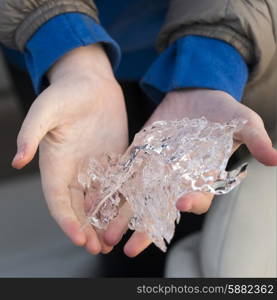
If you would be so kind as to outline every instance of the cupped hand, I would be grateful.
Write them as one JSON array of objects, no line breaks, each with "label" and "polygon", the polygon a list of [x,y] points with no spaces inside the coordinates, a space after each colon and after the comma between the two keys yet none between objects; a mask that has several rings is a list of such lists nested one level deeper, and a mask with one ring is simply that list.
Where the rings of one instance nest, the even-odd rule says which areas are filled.
[{"label": "cupped hand", "polygon": [[[162,102],[154,112],[145,125],[149,125],[156,121],[163,120],[177,120],[185,117],[192,118],[198,118],[205,116],[208,120],[216,122],[227,122],[239,118],[247,120],[247,124],[238,132],[234,135],[234,151],[238,148],[240,144],[244,143],[255,158],[266,166],[277,166],[277,151],[272,146],[271,141],[266,131],[262,120],[259,115],[249,108],[235,100],[232,96],[222,91],[203,89],[192,89],[190,90],[181,90],[168,93]],[[214,195],[207,193],[195,192],[186,195],[177,201],[177,208],[183,212],[191,212],[197,214],[204,214],[209,208]],[[107,244],[112,246],[119,242],[122,236],[126,232],[131,212],[129,207],[127,202],[117,217],[109,226],[104,238]],[[133,257],[137,255],[150,245],[151,241],[147,237],[146,233],[138,232],[134,232],[126,244],[124,248],[126,255]]]},{"label": "cupped hand", "polygon": [[75,49],[64,56],[52,67],[48,74],[50,85],[36,99],[30,109],[22,125],[17,140],[18,148],[17,153],[12,163],[14,167],[20,169],[30,162],[34,156],[39,145],[39,162],[43,191],[51,214],[63,230],[76,245],[85,246],[89,252],[95,254],[101,251],[104,253],[109,252],[112,248],[103,242],[102,233],[97,232],[90,226],[86,226],[84,230],[80,230],[82,225],[86,222],[84,192],[77,179],[81,164],[85,165],[90,157],[99,157],[105,153],[121,153],[126,150],[128,141],[127,119],[122,91],[114,77],[108,58],[100,45],[92,45]]}]

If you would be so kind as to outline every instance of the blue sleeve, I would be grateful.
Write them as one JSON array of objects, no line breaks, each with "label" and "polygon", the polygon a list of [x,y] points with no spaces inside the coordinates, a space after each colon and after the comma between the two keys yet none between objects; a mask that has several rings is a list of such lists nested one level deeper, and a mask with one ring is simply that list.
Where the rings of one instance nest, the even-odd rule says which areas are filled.
[{"label": "blue sleeve", "polygon": [[78,47],[85,46],[99,42],[103,43],[114,70],[118,66],[120,59],[120,50],[118,45],[108,34],[105,30],[90,17],[79,13],[66,13],[57,16],[51,19],[38,29],[38,30],[27,43],[25,47],[25,61],[35,89],[36,93],[40,93],[48,84],[45,74],[56,61],[66,53]]},{"label": "blue sleeve", "polygon": [[179,39],[169,47],[161,53],[148,70],[140,83],[142,88],[150,98],[159,103],[167,92],[174,90],[185,88],[205,88],[224,91],[233,96],[236,100],[240,101],[246,84],[248,79],[248,68],[243,58],[240,54],[234,47],[223,41],[211,38],[190,35]]}]

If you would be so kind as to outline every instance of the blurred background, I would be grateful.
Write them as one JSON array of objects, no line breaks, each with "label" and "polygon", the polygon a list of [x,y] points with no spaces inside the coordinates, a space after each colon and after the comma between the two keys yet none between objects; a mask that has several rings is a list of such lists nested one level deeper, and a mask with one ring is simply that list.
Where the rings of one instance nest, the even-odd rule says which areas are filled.
[{"label": "blurred background", "polygon": [[[18,171],[11,168],[11,162],[16,150],[16,137],[23,119],[25,107],[20,98],[26,96],[20,87],[30,83],[20,79],[20,73],[14,73],[12,68],[8,65],[0,51],[0,135],[1,139],[0,174],[0,277],[88,277],[97,272],[97,258],[87,253],[85,249],[74,246],[58,227],[49,215],[42,193],[40,183],[37,157],[32,163],[22,170]],[[14,84],[15,80],[20,85],[15,88]]]},{"label": "blurred background", "polygon": [[[219,276],[215,267],[221,258],[226,267],[220,276],[234,277],[251,276],[265,277],[276,273],[276,184],[277,168],[267,168],[255,162],[251,162],[250,171],[242,190],[236,200],[221,199],[213,201],[211,212],[207,215],[183,214],[173,240],[169,246],[169,258],[153,245],[135,259],[127,258],[122,251],[124,243],[131,234],[125,236],[120,244],[108,255],[92,256],[84,249],[73,245],[50,217],[41,189],[37,156],[27,167],[19,171],[11,168],[11,162],[16,151],[16,138],[25,114],[35,97],[31,83],[26,73],[12,66],[0,51],[0,135],[1,139],[0,172],[0,277],[97,277],[102,276],[119,277],[204,277]],[[136,133],[148,117],[153,107],[148,107],[149,102],[142,93],[137,83],[123,82],[122,86],[126,101],[128,116],[132,118],[133,124],[129,119],[130,139]],[[229,163],[229,167],[235,166],[238,160],[235,153]],[[248,157],[245,148],[241,148],[240,158]],[[141,111],[148,111],[143,115],[137,115]],[[253,189],[258,181],[259,189]],[[202,251],[205,259],[199,259]],[[223,254],[216,252],[217,247]],[[230,225],[224,224],[229,220]],[[250,266],[257,266],[256,270]]]},{"label": "blurred background", "polygon": [[[164,271],[166,255],[153,245],[136,258],[130,259],[123,254],[123,247],[131,233],[126,234],[119,245],[109,254],[94,256],[87,253],[85,249],[74,246],[62,232],[50,216],[41,189],[37,157],[27,166],[22,170],[18,171],[11,167],[11,162],[16,151],[16,138],[24,117],[35,98],[30,80],[26,72],[21,70],[9,62],[17,61],[14,57],[8,56],[6,52],[0,52],[0,134],[1,138],[0,175],[0,277],[106,277],[159,277],[164,276]],[[147,119],[153,109],[149,101],[141,91],[137,83],[127,82],[120,82],[126,99],[132,99],[126,103],[129,120],[130,141]],[[198,216],[190,214],[185,214],[176,230],[175,236],[169,248],[182,237],[198,230],[202,227],[204,216]]]}]

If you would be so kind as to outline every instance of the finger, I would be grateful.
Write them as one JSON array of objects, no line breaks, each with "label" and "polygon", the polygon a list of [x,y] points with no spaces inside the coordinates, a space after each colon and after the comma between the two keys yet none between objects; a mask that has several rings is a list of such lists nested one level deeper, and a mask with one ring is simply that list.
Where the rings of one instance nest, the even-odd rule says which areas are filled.
[{"label": "finger", "polygon": [[113,246],[117,244],[122,238],[122,237],[126,232],[128,229],[128,224],[132,214],[131,208],[127,202],[125,202],[119,210],[119,214],[118,215],[109,225],[103,237],[105,241],[108,245]]},{"label": "finger", "polygon": [[[85,245],[88,252],[95,255],[100,253],[102,248],[101,243],[99,239],[99,237],[95,229],[89,224],[87,226],[83,226],[87,221],[87,215],[86,217],[84,202],[85,202],[84,197],[85,197],[83,191],[80,187],[77,187],[72,185],[70,186],[71,198],[71,204],[75,214],[76,215],[80,225],[82,226],[82,231],[85,235],[86,237],[86,241]],[[79,230],[80,232],[80,227]]]},{"label": "finger", "polygon": [[49,115],[49,110],[45,107],[44,102],[37,99],[33,104],[24,120],[18,135],[17,140],[17,152],[12,162],[12,166],[15,168],[20,169],[30,162],[33,158],[37,150],[39,144],[42,139],[53,126],[51,119]]},{"label": "finger", "polygon": [[151,244],[151,240],[148,237],[146,233],[136,231],[136,232],[133,233],[131,237],[125,245],[124,248],[124,253],[129,257],[134,257],[141,253],[143,251]]},{"label": "finger", "polygon": [[262,123],[256,127],[251,124],[246,124],[239,134],[241,139],[246,145],[251,153],[257,160],[266,165],[271,166],[277,166],[277,150],[272,147],[272,143],[270,138],[267,133]]},{"label": "finger", "polygon": [[234,139],[233,144],[231,155],[235,154],[234,153],[235,151],[236,153],[236,151],[242,144],[242,143],[236,140],[235,141]]},{"label": "finger", "polygon": [[74,212],[71,206],[71,197],[69,189],[63,185],[59,185],[55,186],[49,184],[49,182],[43,182],[43,187],[44,193],[49,210],[52,216],[59,225],[64,232],[76,245],[81,246],[85,245],[86,241],[86,237],[84,233],[80,231],[81,225]]},{"label": "finger", "polygon": [[[90,212],[93,205],[98,199],[98,195],[95,193],[89,193],[84,196],[83,190],[80,191],[82,191],[82,195],[84,199],[82,203],[84,203],[80,209],[82,209],[83,217],[82,215],[83,223],[87,222],[87,216]],[[100,252],[102,252],[104,254],[109,253],[113,248],[106,244],[103,238],[104,230],[101,230],[97,228],[91,226],[91,230],[93,227],[94,229],[97,234],[98,239],[101,247]]]},{"label": "finger", "polygon": [[178,200],[176,205],[177,209],[178,209],[183,212],[191,212],[197,214],[202,214],[207,212],[210,207],[214,195],[213,195],[209,193],[198,192],[194,192],[186,195],[182,197]]},{"label": "finger", "polygon": [[104,230],[96,229],[96,230],[100,244],[101,244],[101,252],[102,254],[106,254],[110,253],[113,249],[113,246],[108,245],[105,241],[103,237],[104,233]]}]

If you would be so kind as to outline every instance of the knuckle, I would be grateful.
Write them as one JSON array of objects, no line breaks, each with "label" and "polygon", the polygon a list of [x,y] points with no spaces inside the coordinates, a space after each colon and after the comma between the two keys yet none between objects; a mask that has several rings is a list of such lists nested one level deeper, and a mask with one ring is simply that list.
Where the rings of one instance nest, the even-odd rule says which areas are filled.
[{"label": "knuckle", "polygon": [[194,214],[199,215],[205,214],[208,210],[208,208],[200,208],[202,209],[197,209],[194,211],[192,211]]},{"label": "knuckle", "polygon": [[250,109],[249,110],[248,124],[246,124],[250,127],[256,127],[258,125],[264,127],[264,122],[260,115],[258,114],[254,111]]}]

